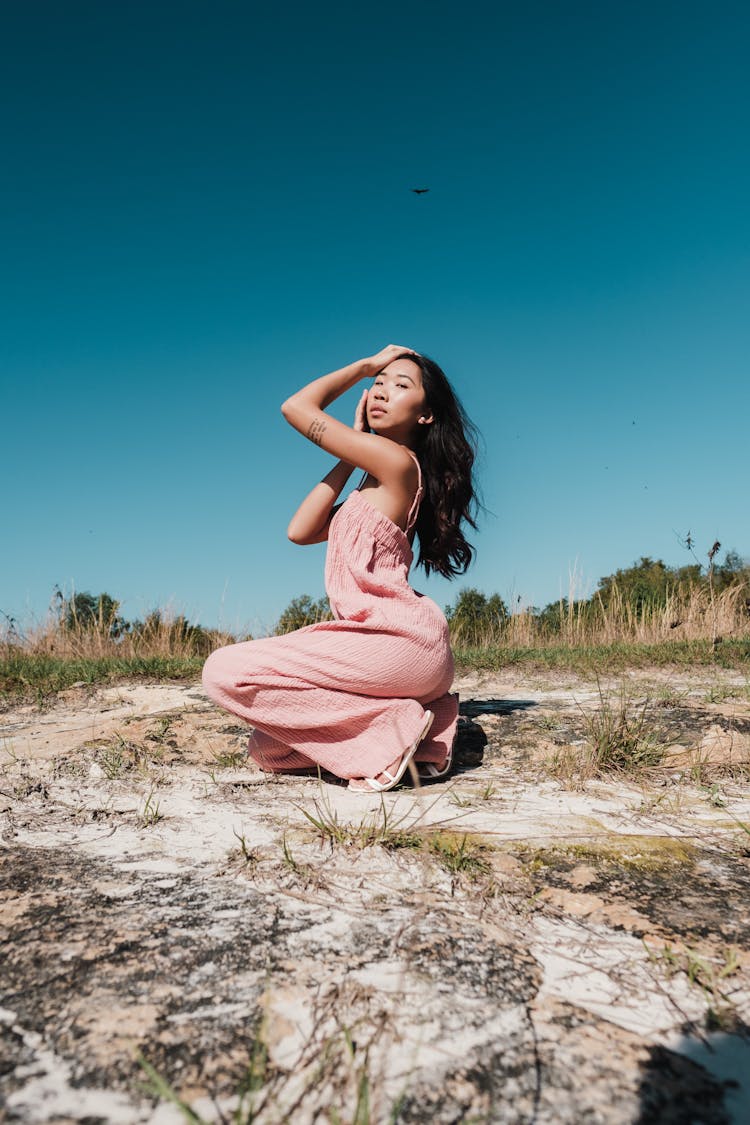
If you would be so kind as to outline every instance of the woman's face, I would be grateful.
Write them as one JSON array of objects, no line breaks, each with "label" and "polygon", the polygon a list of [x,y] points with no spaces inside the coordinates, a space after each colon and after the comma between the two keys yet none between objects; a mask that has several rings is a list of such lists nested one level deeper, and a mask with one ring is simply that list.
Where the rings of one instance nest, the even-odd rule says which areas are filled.
[{"label": "woman's face", "polygon": [[367,421],[372,431],[404,442],[411,436],[417,426],[431,422],[432,416],[426,402],[420,366],[407,358],[399,358],[386,366],[376,377],[368,392],[367,405]]}]

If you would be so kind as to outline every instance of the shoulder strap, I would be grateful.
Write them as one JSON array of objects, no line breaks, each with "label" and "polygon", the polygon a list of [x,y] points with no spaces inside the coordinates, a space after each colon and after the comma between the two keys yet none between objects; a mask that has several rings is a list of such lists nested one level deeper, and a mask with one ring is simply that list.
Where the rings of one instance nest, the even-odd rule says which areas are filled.
[{"label": "shoulder strap", "polygon": [[413,458],[417,466],[418,472],[418,487],[413,501],[408,514],[406,529],[407,533],[411,530],[416,520],[423,491],[421,467],[417,456],[411,450],[407,450]]}]

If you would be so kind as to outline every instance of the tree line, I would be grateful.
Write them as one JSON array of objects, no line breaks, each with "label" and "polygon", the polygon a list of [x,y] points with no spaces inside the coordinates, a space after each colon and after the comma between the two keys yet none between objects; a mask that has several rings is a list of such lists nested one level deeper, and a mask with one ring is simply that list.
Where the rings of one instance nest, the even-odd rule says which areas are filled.
[{"label": "tree line", "polygon": [[[702,588],[717,597],[732,586],[747,590],[745,609],[750,616],[750,563],[734,551],[728,551],[722,564],[716,563],[716,553],[720,545],[715,544],[705,566],[700,561],[681,567],[669,566],[662,560],[644,556],[637,562],[599,579],[596,590],[591,597],[570,602],[566,596],[543,607],[528,606],[523,612],[533,618],[541,631],[552,635],[560,631],[565,617],[572,612],[584,620],[610,611],[616,603],[618,607],[626,606],[637,616],[645,611],[665,608],[670,595],[679,589]],[[486,594],[471,586],[460,591],[453,603],[444,608],[452,632],[466,645],[480,644],[492,636],[500,634],[511,616],[510,608],[498,593]],[[314,599],[308,594],[292,599],[277,623],[275,633],[285,633],[332,617],[327,598]],[[693,546],[688,535],[688,549]]]},{"label": "tree line", "polygon": [[[566,616],[572,612],[583,619],[607,613],[614,605],[625,606],[636,615],[663,608],[676,590],[705,589],[713,599],[732,587],[744,594],[744,612],[750,616],[750,561],[744,559],[735,551],[728,551],[722,563],[715,562],[719,544],[715,544],[706,566],[699,561],[680,567],[669,566],[661,560],[645,556],[632,565],[601,578],[591,598],[571,601],[564,597],[543,607],[525,607],[523,613],[531,617],[543,632],[553,635],[561,630]],[[71,632],[96,632],[117,641],[128,638],[146,643],[157,639],[196,656],[206,656],[218,645],[227,641],[226,634],[192,623],[182,614],[171,616],[157,608],[141,619],[129,621],[122,615],[120,602],[108,594],[77,593],[68,597],[56,588],[53,606],[60,629]],[[480,644],[501,633],[511,616],[511,611],[499,593],[486,594],[472,586],[460,591],[452,604],[444,608],[452,632],[466,645]],[[305,594],[292,599],[273,627],[277,636],[333,617],[328,600]]]}]

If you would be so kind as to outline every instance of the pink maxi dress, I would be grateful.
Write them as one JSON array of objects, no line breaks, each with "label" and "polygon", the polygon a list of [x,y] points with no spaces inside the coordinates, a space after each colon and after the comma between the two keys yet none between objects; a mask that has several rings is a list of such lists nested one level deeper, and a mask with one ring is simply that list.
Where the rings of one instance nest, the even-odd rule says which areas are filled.
[{"label": "pink maxi dress", "polygon": [[377,776],[412,744],[423,726],[427,707],[435,714],[431,729],[414,760],[442,764],[452,746],[458,718],[458,695],[448,693],[455,675],[447,622],[437,603],[410,588],[407,575],[414,555],[407,535],[414,524],[422,494],[421,480],[407,521],[407,534],[354,490],[330,521],[325,573],[326,588],[335,620],[310,625],[288,634],[218,648],[207,660],[203,670],[203,685],[211,700],[253,725],[248,753],[265,770],[278,771],[315,766],[345,779]]}]

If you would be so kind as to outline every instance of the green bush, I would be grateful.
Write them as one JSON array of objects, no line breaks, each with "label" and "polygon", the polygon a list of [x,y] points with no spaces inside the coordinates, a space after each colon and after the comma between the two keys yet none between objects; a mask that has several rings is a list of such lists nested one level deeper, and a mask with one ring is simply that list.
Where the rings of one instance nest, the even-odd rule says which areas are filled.
[{"label": "green bush", "polygon": [[445,611],[452,637],[456,642],[466,646],[471,646],[490,642],[501,637],[503,627],[509,616],[506,605],[498,594],[494,594],[489,597],[475,588],[467,588],[460,592],[453,606],[448,606]]},{"label": "green bush", "polygon": [[293,599],[282,613],[276,625],[275,630],[276,635],[285,634],[306,626],[334,618],[327,597],[316,600],[306,594]]}]

